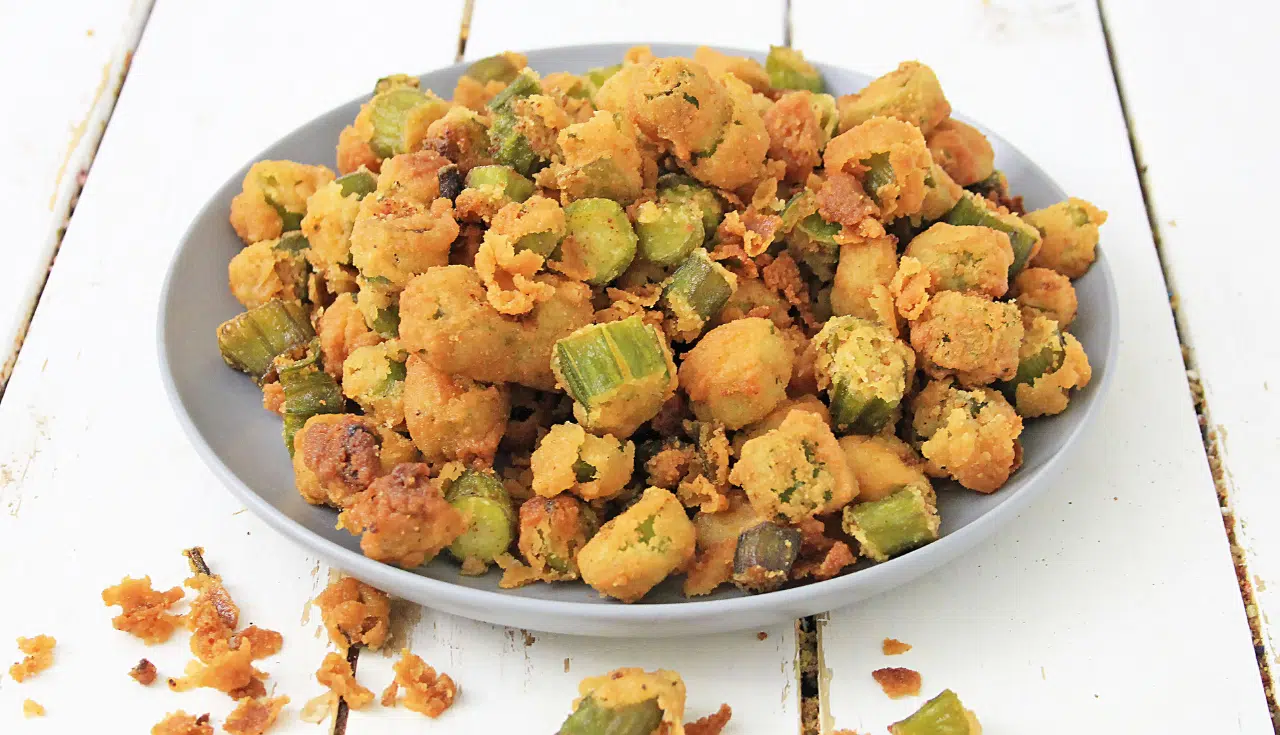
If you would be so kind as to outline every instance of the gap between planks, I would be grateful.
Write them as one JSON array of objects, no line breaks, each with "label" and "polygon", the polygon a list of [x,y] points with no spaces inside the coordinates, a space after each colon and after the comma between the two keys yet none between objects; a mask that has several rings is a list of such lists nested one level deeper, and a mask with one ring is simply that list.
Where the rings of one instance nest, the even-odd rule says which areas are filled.
[{"label": "gap between planks", "polygon": [[1213,427],[1209,405],[1200,382],[1192,344],[1185,331],[1179,308],[1176,285],[1173,274],[1164,257],[1160,225],[1155,214],[1147,178],[1147,167],[1143,159],[1140,142],[1128,108],[1122,74],[1118,65],[1103,0],[1096,0],[1102,31],[1122,114],[1124,118],[1147,219],[1152,232],[1155,249],[1165,281],[1185,369],[1207,461],[1209,465],[1222,513],[1224,529],[1228,539],[1240,593],[1251,632],[1255,655],[1275,731],[1280,734],[1280,710],[1273,687],[1273,674],[1261,633],[1260,621],[1253,587],[1243,552],[1237,541],[1234,514],[1227,486],[1224,480],[1225,462],[1218,433]]}]

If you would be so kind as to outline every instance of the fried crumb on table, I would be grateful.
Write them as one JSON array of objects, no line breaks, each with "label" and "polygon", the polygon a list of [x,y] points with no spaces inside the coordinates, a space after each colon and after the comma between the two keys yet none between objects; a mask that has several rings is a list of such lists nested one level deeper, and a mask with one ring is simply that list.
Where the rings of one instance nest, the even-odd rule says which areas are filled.
[{"label": "fried crumb on table", "polygon": [[11,666],[9,672],[13,679],[20,683],[33,676],[49,668],[53,662],[53,650],[56,644],[56,639],[46,635],[38,635],[32,638],[18,637],[17,644],[20,650],[25,656],[22,661]]},{"label": "fried crumb on table", "polygon": [[213,728],[209,721],[208,713],[197,716],[189,715],[182,710],[178,710],[167,715],[151,729],[151,735],[213,735]]},{"label": "fried crumb on table", "polygon": [[327,687],[335,695],[342,698],[350,709],[359,710],[371,703],[374,699],[374,692],[358,683],[350,664],[342,654],[332,652],[327,654],[315,675],[318,682]]},{"label": "fried crumb on table", "polygon": [[167,610],[184,597],[184,592],[181,587],[175,587],[163,592],[152,589],[149,575],[137,580],[126,575],[119,584],[106,588],[102,593],[102,600],[108,606],[119,606],[123,611],[111,621],[115,629],[134,635],[148,645],[166,642],[182,620],[181,616],[170,614]]},{"label": "fried crumb on table", "polygon": [[399,686],[406,689],[404,703],[405,707],[433,718],[437,717],[451,706],[457,694],[458,688],[452,679],[446,674],[439,674],[419,657],[406,649],[402,649],[400,660],[394,664],[395,677],[382,694],[380,702],[383,706],[391,707],[396,705]]},{"label": "fried crumb on table", "polygon": [[238,700],[237,706],[227,717],[222,730],[235,735],[262,735],[273,725],[282,709],[291,701],[286,695],[272,698],[252,698],[248,697]]},{"label": "fried crumb on table", "polygon": [[907,652],[913,649],[911,645],[902,641],[892,638],[884,638],[882,644],[882,651],[883,655],[899,655]]},{"label": "fried crumb on table", "polygon": [[185,619],[187,628],[191,631],[190,648],[199,660],[209,663],[219,650],[228,646],[239,622],[239,609],[223,585],[220,576],[198,573],[183,584],[198,592]]},{"label": "fried crumb on table", "polygon": [[920,673],[908,668],[890,667],[878,669],[872,672],[872,676],[886,694],[892,699],[897,699],[908,696],[919,696],[922,681]]},{"label": "fried crumb on table", "polygon": [[732,710],[730,706],[722,703],[718,710],[714,713],[684,725],[685,735],[719,735],[732,717]]},{"label": "fried crumb on table", "polygon": [[390,629],[390,602],[387,594],[352,577],[345,577],[328,585],[314,601],[320,612],[331,641],[342,650],[352,645],[361,645],[375,650],[381,647],[386,640]]},{"label": "fried crumb on table", "polygon": [[225,693],[237,700],[248,696],[259,697],[266,693],[262,680],[266,675],[251,666],[254,659],[252,644],[244,645],[234,649],[224,642],[217,645],[210,653],[207,661],[194,660],[188,663],[184,677],[168,679],[169,688],[173,691],[186,691],[194,688],[205,687],[216,689]]},{"label": "fried crumb on table", "polygon": [[25,718],[42,717],[46,715],[46,711],[43,706],[31,699],[25,699],[23,703],[23,714]]},{"label": "fried crumb on table", "polygon": [[157,670],[153,663],[143,657],[129,672],[129,676],[144,686],[152,685],[157,677]]}]

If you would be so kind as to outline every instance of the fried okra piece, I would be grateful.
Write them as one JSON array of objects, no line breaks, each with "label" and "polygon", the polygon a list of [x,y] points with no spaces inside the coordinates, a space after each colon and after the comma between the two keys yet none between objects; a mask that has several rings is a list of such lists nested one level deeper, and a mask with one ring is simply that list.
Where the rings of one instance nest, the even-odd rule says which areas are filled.
[{"label": "fried okra piece", "polygon": [[527,57],[516,52],[506,51],[499,54],[480,59],[468,66],[464,75],[482,84],[487,84],[494,81],[504,84],[510,83],[527,64]]},{"label": "fried okra piece", "polygon": [[686,566],[695,552],[695,529],[678,499],[666,489],[649,487],[635,503],[606,523],[580,550],[577,559],[582,579],[601,594],[627,602],[636,602],[671,573]]},{"label": "fried okra piece", "polygon": [[939,378],[953,374],[964,386],[985,385],[997,380],[1011,380],[1017,371],[1018,351],[1024,332],[1021,316],[1015,304],[994,301],[982,296],[950,291],[945,291],[934,296],[911,327],[910,340],[923,370],[931,377]]},{"label": "fried okra piece", "polygon": [[280,238],[283,233],[299,229],[307,210],[307,200],[317,189],[334,180],[334,173],[325,166],[311,166],[293,162],[268,160],[258,162],[251,166],[243,181],[242,190],[231,202],[230,221],[237,234],[248,245],[261,241]]},{"label": "fried okra piece", "polygon": [[838,440],[857,479],[859,490],[859,500],[865,502],[878,501],[904,488],[916,488],[929,498],[934,496],[931,483],[925,471],[925,460],[910,445],[890,433],[871,436],[849,435]]},{"label": "fried okra piece", "polygon": [[632,80],[623,80],[617,74],[609,83],[630,81],[628,108],[637,127],[652,139],[665,141],[679,159],[688,160],[696,154],[708,155],[714,149],[733,117],[733,101],[724,87],[715,80],[704,66],[686,59],[673,57],[655,59],[643,65]]},{"label": "fried okra piece", "polygon": [[637,315],[618,321],[586,326],[556,341],[550,363],[558,383],[574,400],[574,415],[582,426],[597,434],[608,433],[623,440],[632,435],[641,424],[653,418],[677,388],[677,374],[670,350],[661,333]]},{"label": "fried okra piece", "polygon": [[921,210],[926,192],[926,180],[932,171],[932,160],[920,130],[913,125],[888,117],[873,117],[837,136],[828,143],[824,153],[824,168],[829,175],[839,172],[853,175],[880,209],[882,221],[918,214]]},{"label": "fried okra piece", "polygon": [[712,260],[704,249],[698,248],[687,258],[665,283],[662,295],[663,309],[672,316],[669,332],[676,341],[690,342],[696,339],[709,322],[717,316],[732,295],[737,285],[737,277],[718,263]]},{"label": "fried okra piece", "polygon": [[861,243],[853,243],[840,246],[838,263],[830,295],[831,312],[836,316],[850,315],[879,322],[888,326],[896,326],[889,286],[898,267],[898,254],[892,238],[880,237]]},{"label": "fried okra piece", "polygon": [[360,201],[376,189],[377,179],[375,175],[363,168],[319,187],[307,201],[307,211],[301,222],[301,231],[310,246],[303,250],[303,255],[315,270],[331,278],[340,277],[341,267],[351,265],[351,251],[350,238],[360,207]]},{"label": "fried okra piece", "polygon": [[453,541],[449,548],[450,555],[462,562],[464,574],[483,573],[496,557],[505,553],[515,539],[516,512],[510,497],[502,483],[491,472],[468,469],[448,484],[445,490],[445,498],[467,521],[466,530]]},{"label": "fried okra piece", "polygon": [[531,498],[522,503],[519,510],[519,526],[518,547],[525,560],[539,578],[548,581],[568,581],[578,579],[580,575],[577,560],[578,553],[599,529],[599,521],[594,509],[580,500],[565,493],[551,498],[537,497]]},{"label": "fried okra piece", "polygon": [[1009,279],[1013,280],[1029,262],[1033,261],[1042,247],[1042,238],[1036,228],[1014,214],[993,209],[986,199],[971,192],[964,192],[961,198],[947,215],[946,222],[953,225],[973,225],[987,227],[1004,233],[1008,236],[1014,257],[1009,270]]},{"label": "fried okra piece", "polygon": [[1024,425],[1021,418],[998,391],[983,387],[967,390],[957,385],[952,378],[929,382],[912,400],[912,430],[922,441],[920,448],[930,475],[951,477],[967,488],[985,493],[993,492],[1002,486],[1019,463],[1020,449],[1018,438]]},{"label": "fried okra piece", "polygon": [[343,143],[352,146],[367,145],[374,158],[380,162],[391,157],[419,149],[431,124],[445,115],[451,105],[431,92],[419,89],[416,83],[405,83],[386,84],[362,107],[350,129],[355,130],[349,143],[340,136],[338,155],[340,166],[344,158]]},{"label": "fried okra piece", "polygon": [[553,497],[564,492],[571,492],[585,500],[607,499],[618,495],[631,480],[635,464],[635,447],[632,442],[620,440],[611,435],[596,436],[588,433],[578,424],[555,424],[539,443],[530,460],[533,474],[532,489],[541,497]]},{"label": "fried okra piece", "polygon": [[572,122],[553,97],[542,94],[540,81],[536,73],[526,68],[487,104],[492,113],[489,130],[490,154],[497,163],[510,166],[527,177],[542,169],[560,152],[557,143],[557,135]]},{"label": "fried okra piece", "polygon": [[732,190],[750,186],[765,175],[764,163],[770,144],[770,138],[750,87],[731,75],[721,80],[730,102],[730,118],[721,129],[719,137],[711,147],[690,153],[688,172],[702,183],[725,190]]},{"label": "fried okra piece", "polygon": [[738,588],[751,593],[769,592],[780,588],[787,579],[791,569],[799,554],[802,538],[798,530],[765,521],[743,530],[738,538],[734,555],[732,580]]},{"label": "fried okra piece", "polygon": [[374,345],[355,348],[343,362],[341,386],[344,395],[358,404],[366,415],[385,427],[393,428],[405,424],[404,392],[406,373],[405,363],[407,355],[395,339]]},{"label": "fried okra piece", "polygon": [[621,668],[604,675],[585,679],[579,685],[580,698],[575,702],[574,711],[561,726],[556,735],[653,735],[660,732],[682,732],[686,692],[684,682],[676,672],[664,670],[646,672],[638,668]]},{"label": "fried okra piece", "polygon": [[1036,316],[1027,326],[1019,352],[1018,370],[1013,380],[999,386],[1022,417],[1033,417],[1060,413],[1067,407],[1071,389],[1084,387],[1091,380],[1091,367],[1082,346],[1074,336],[1061,330],[1056,322],[1044,316]]},{"label": "fried okra piece", "polygon": [[728,55],[706,46],[700,46],[694,51],[693,60],[704,67],[714,77],[718,78],[726,74],[731,74],[741,81],[747,83],[756,92],[765,93],[771,89],[770,77],[764,66],[757,61],[747,57]]},{"label": "fried okra piece", "polygon": [[269,239],[252,244],[239,251],[230,261],[228,267],[228,278],[231,292],[246,309],[252,309],[263,305],[274,299],[289,301],[305,300],[307,293],[307,262],[301,254],[281,246],[282,239]]},{"label": "fried okra piece", "polygon": [[338,518],[338,527],[361,536],[361,550],[369,558],[386,563],[393,563],[405,569],[412,569],[432,559],[467,530],[466,518],[444,499],[439,479],[431,476],[431,468],[425,464],[404,463],[396,466],[390,473],[374,481]]},{"label": "fried okra piece", "polygon": [[982,728],[974,713],[964,707],[955,693],[948,689],[927,702],[918,710],[907,718],[889,726],[890,735],[981,735]]},{"label": "fried okra piece", "polygon": [[252,308],[221,324],[217,329],[217,339],[220,352],[225,362],[231,367],[249,374],[260,386],[275,369],[276,358],[307,346],[315,335],[305,306],[297,301],[272,300],[260,306]]},{"label": "fried okra piece", "polygon": [[438,199],[426,204],[399,194],[387,193],[368,196],[362,202],[350,237],[352,261],[363,277],[384,279],[392,285],[402,287],[415,275],[423,273],[432,267],[447,265],[450,249],[460,230],[454,216],[452,204],[447,199]]},{"label": "fried okra piece", "polygon": [[738,541],[743,531],[759,524],[763,521],[741,491],[733,490],[727,494],[728,503],[726,508],[717,512],[698,511],[693,520],[696,532],[696,556],[687,571],[687,576],[683,586],[683,592],[686,598],[708,594],[720,586],[732,581]]},{"label": "fried okra piece", "polygon": [[821,418],[805,411],[790,411],[779,427],[745,443],[729,478],[732,483],[743,488],[753,508],[762,518],[783,523],[791,523],[838,510],[858,495],[857,480],[831,430]]},{"label": "fried okra piece", "polygon": [[455,163],[464,176],[476,167],[493,164],[489,153],[488,128],[485,119],[475,111],[459,105],[451,107],[446,114],[429,125],[423,145]]},{"label": "fried okra piece", "polygon": [[994,173],[994,154],[991,144],[983,133],[970,125],[948,117],[936,125],[927,137],[927,143],[934,161],[959,185],[964,187],[979,183]]},{"label": "fried okra piece", "polygon": [[659,199],[641,203],[635,210],[635,228],[637,236],[637,253],[644,262],[664,266],[678,265],[705,241],[705,231],[700,209],[691,203]]},{"label": "fried okra piece", "polygon": [[398,336],[400,323],[398,296],[402,289],[402,285],[392,284],[389,279],[380,276],[366,277],[359,274],[356,278],[357,292],[354,296],[356,307],[363,317],[367,327],[380,338],[393,339]]},{"label": "fried okra piece", "polygon": [[917,487],[908,487],[877,500],[844,507],[842,518],[842,529],[858,541],[863,555],[877,562],[882,562],[938,539],[940,519],[933,503],[933,496]]},{"label": "fried okra piece", "polygon": [[776,89],[785,90],[805,90],[815,93],[825,92],[825,83],[820,72],[811,64],[805,60],[803,53],[790,47],[778,46],[770,46],[769,52],[766,58],[765,67],[771,86]]},{"label": "fried okra piece", "polygon": [[383,161],[377,181],[376,193],[384,197],[391,196],[407,199],[422,204],[429,204],[440,196],[438,172],[452,163],[447,158],[432,150],[421,150],[394,156]]},{"label": "fried okra piece", "polygon": [[642,160],[633,134],[627,126],[608,112],[598,111],[586,122],[570,125],[559,133],[558,142],[563,161],[553,164],[551,170],[564,204],[581,199],[598,198],[609,199],[625,206],[638,198],[643,187]]},{"label": "fried okra piece", "polygon": [[1073,322],[1077,314],[1078,304],[1076,292],[1069,279],[1064,275],[1048,268],[1032,267],[1023,270],[1011,284],[1010,294],[1022,310],[1025,323],[1037,316],[1044,316],[1054,320],[1063,330]]},{"label": "fried okra piece", "polygon": [[803,182],[812,171],[822,163],[821,153],[833,134],[837,118],[834,97],[802,90],[783,94],[762,117],[770,140],[769,157],[786,163],[786,181]]},{"label": "fried okra piece", "polygon": [[895,70],[875,79],[858,93],[839,97],[840,128],[842,132],[853,128],[874,117],[891,117],[916,126],[925,136],[950,116],[951,108],[932,69],[916,61],[908,61],[900,64]]},{"label": "fried okra piece", "polygon": [[927,305],[931,296],[941,291],[957,291],[998,298],[1003,297],[1008,289],[1010,268],[1015,257],[1007,234],[987,227],[973,226],[955,226],[940,221],[913,238],[906,249],[895,280],[898,312],[908,319],[916,319]]},{"label": "fried okra piece", "polygon": [[795,359],[794,348],[779,329],[767,319],[754,317],[736,320],[715,328],[702,337],[685,356],[679,371],[679,381],[690,400],[692,409],[700,420],[721,422],[727,429],[735,430],[761,419],[786,398],[786,387],[790,380]]},{"label": "fried okra piece", "polygon": [[505,318],[487,303],[483,281],[474,269],[463,266],[449,266],[432,269],[413,279],[400,296],[400,341],[407,351],[420,353],[438,370],[487,383],[513,382],[540,390],[553,390],[557,379],[550,366],[556,342],[591,322],[594,315],[590,291],[585,285],[551,276],[536,276],[535,280],[553,287],[556,291],[550,298],[537,304],[527,316],[518,321]]},{"label": "fried okra piece", "polygon": [[708,237],[712,236],[723,219],[724,206],[713,190],[703,185],[692,177],[680,174],[666,174],[659,178],[657,191],[661,202],[678,203],[687,203],[697,207],[701,215],[704,233]]},{"label": "fried okra piece", "polygon": [[1025,214],[1022,219],[1037,230],[1042,237],[1040,250],[1031,256],[1030,262],[1033,266],[1049,268],[1073,279],[1082,277],[1096,259],[1096,250],[1099,239],[1099,227],[1107,221],[1107,213],[1088,202],[1077,198],[1071,198],[1066,201]]},{"label": "fried okra piece", "polygon": [[296,487],[304,499],[311,504],[325,504],[338,508],[345,508],[378,477],[382,476],[399,463],[413,461],[416,453],[411,443],[399,434],[379,426],[372,418],[347,414],[320,414],[310,418],[294,437],[293,465]]},{"label": "fried okra piece", "polygon": [[634,259],[637,247],[637,236],[626,213],[618,202],[602,198],[588,198],[575,201],[564,207],[565,235],[559,246],[558,252],[552,255],[552,267],[569,276],[597,286],[605,285],[622,274]]},{"label": "fried okra piece", "polygon": [[890,330],[879,323],[853,316],[841,316],[830,319],[812,341],[816,351],[814,370],[819,389],[825,390],[829,397],[832,423],[838,433],[876,434],[892,421],[914,373],[915,355],[908,346],[896,338]]},{"label": "fried okra piece", "polygon": [[361,645],[374,650],[379,649],[387,639],[390,631],[390,601],[387,594],[352,577],[344,577],[327,586],[313,602],[319,609],[331,642],[340,649],[345,649],[352,645]]},{"label": "fried okra piece", "polygon": [[403,393],[404,417],[409,434],[428,462],[458,461],[491,463],[504,433],[510,411],[509,392],[504,385],[486,385],[461,375],[453,375],[436,368],[430,361],[412,353],[407,359]]},{"label": "fried okra piece", "polygon": [[712,323],[717,326],[741,319],[749,315],[764,315],[779,328],[786,328],[791,325],[790,305],[782,296],[759,280],[742,278],[738,282],[735,290]]},{"label": "fried okra piece", "polygon": [[314,415],[341,414],[346,410],[346,401],[336,380],[319,367],[319,351],[313,343],[304,356],[292,362],[283,356],[275,362],[282,399],[280,404],[283,421],[282,435],[291,457],[296,450],[295,436]]}]

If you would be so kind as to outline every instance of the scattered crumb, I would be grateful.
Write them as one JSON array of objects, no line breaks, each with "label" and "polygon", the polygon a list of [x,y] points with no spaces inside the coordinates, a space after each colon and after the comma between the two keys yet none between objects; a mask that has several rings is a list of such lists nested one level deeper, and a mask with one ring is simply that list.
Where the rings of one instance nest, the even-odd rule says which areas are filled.
[{"label": "scattered crumb", "polygon": [[17,637],[17,644],[21,652],[26,655],[22,661],[10,667],[9,672],[14,681],[21,682],[49,668],[53,662],[53,650],[56,644],[56,639],[46,635],[38,635],[33,638]]},{"label": "scattered crumb", "polygon": [[890,698],[896,699],[908,696],[919,696],[922,682],[920,673],[907,668],[890,667],[878,669],[872,672],[872,676]]},{"label": "scattered crumb", "polygon": [[732,711],[728,704],[722,704],[717,712],[699,719],[694,722],[684,724],[685,735],[718,735],[730,720],[732,715]]},{"label": "scattered crumb", "polygon": [[239,609],[223,585],[219,576],[199,572],[184,582],[186,586],[198,592],[197,598],[192,602],[190,610],[186,617],[186,627],[191,631],[190,648],[199,660],[208,663],[222,650],[228,647],[239,620]]},{"label": "scattered crumb", "polygon": [[271,698],[243,698],[239,700],[236,708],[227,717],[223,730],[234,735],[261,735],[267,731],[276,720],[280,712],[290,700],[287,696]]},{"label": "scattered crumb", "polygon": [[345,701],[350,709],[360,710],[374,701],[374,693],[357,682],[350,664],[341,653],[327,653],[315,676],[319,683],[329,688],[331,692]]},{"label": "scattered crumb", "polygon": [[882,651],[883,655],[899,655],[909,651],[913,648],[910,644],[891,638],[884,638],[882,644]]},{"label": "scattered crumb", "polygon": [[200,687],[217,689],[238,700],[247,697],[260,697],[266,693],[262,680],[266,675],[252,667],[253,656],[251,644],[234,649],[224,643],[210,654],[210,660],[206,662],[196,660],[188,663],[185,677],[168,679],[169,688],[174,691],[185,691]]},{"label": "scattered crumb", "polygon": [[247,642],[252,648],[252,659],[258,660],[272,656],[281,650],[283,643],[283,636],[278,632],[251,625],[232,636],[230,648],[239,648],[242,644]]},{"label": "scattered crumb", "polygon": [[756,636],[759,641],[764,641],[768,639],[768,635],[767,632],[759,631]]},{"label": "scattered crumb", "polygon": [[446,674],[437,675],[436,671],[408,649],[402,649],[400,660],[394,664],[395,678],[382,694],[381,704],[388,707],[395,706],[399,687],[404,685],[406,692],[404,703],[407,708],[435,719],[451,706],[457,694],[458,688],[452,679]]},{"label": "scattered crumb", "polygon": [[143,658],[129,671],[129,675],[136,681],[144,686],[149,686],[154,682],[157,676],[157,671],[155,666],[147,658]]},{"label": "scattered crumb", "polygon": [[302,708],[299,714],[299,720],[313,724],[317,724],[336,715],[339,702],[339,697],[331,690],[326,692],[308,701]]},{"label": "scattered crumb", "polygon": [[47,714],[45,708],[33,700],[29,699],[25,699],[23,703],[23,714],[25,718],[43,717]]},{"label": "scattered crumb", "polygon": [[565,658],[563,663],[563,667],[564,673],[569,673],[570,669],[570,658]]},{"label": "scattered crumb", "polygon": [[152,588],[149,575],[137,580],[127,576],[118,584],[102,591],[102,599],[106,606],[120,606],[123,612],[112,619],[114,628],[140,638],[148,645],[167,641],[181,621],[181,616],[170,614],[167,610],[184,597],[182,587],[174,587],[161,593]]},{"label": "scattered crumb", "polygon": [[151,729],[151,735],[213,735],[213,729],[209,722],[209,717],[208,713],[197,716],[189,715],[181,710],[169,714]]},{"label": "scattered crumb", "polygon": [[522,629],[521,631],[523,639],[523,643],[525,647],[530,647],[536,642],[536,638],[528,631]]},{"label": "scattered crumb", "polygon": [[384,644],[390,630],[390,601],[387,594],[352,577],[345,577],[332,583],[315,599],[314,603],[320,610],[326,628],[332,642],[343,651],[354,643],[376,650]]}]

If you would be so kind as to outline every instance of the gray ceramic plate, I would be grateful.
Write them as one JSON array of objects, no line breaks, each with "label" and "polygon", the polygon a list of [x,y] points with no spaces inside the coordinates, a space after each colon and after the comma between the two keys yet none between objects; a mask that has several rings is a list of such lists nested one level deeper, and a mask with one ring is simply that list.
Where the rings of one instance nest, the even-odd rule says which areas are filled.
[{"label": "gray ceramic plate", "polygon": [[[233,493],[269,525],[340,569],[395,595],[454,614],[498,624],[549,632],[609,636],[671,636],[760,627],[847,605],[905,583],[952,560],[1007,523],[1051,481],[1055,468],[1090,422],[1106,391],[1117,346],[1117,304],[1105,253],[1076,285],[1081,309],[1072,329],[1090,355],[1095,377],[1062,415],[1029,422],[1023,436],[1025,463],[1005,487],[988,496],[939,483],[943,537],[935,543],[883,564],[869,566],[832,580],[758,596],[745,596],[730,588],[692,601],[680,595],[678,580],[668,580],[638,604],[624,605],[602,598],[585,585],[534,585],[511,591],[498,590],[496,570],[483,577],[460,577],[456,565],[442,558],[413,572],[371,561],[360,554],[356,537],[334,529],[335,512],[306,504],[294,488],[290,461],[281,441],[280,418],[262,409],[260,392],[246,377],[224,366],[213,338],[216,326],[242,310],[226,286],[227,261],[243,246],[228,223],[228,210],[249,163],[217,192],[191,225],[175,255],[163,293],[159,319],[159,349],[165,384],[178,416],[199,453]],[[355,117],[363,97],[309,121],[253,159],[286,159],[332,166],[339,131]],[[1031,209],[1065,199],[1064,192],[1041,170],[1010,144],[988,131],[999,165]],[[576,71],[618,63],[629,43],[548,49],[528,53],[530,65],[539,72]],[[833,94],[859,90],[869,79],[868,75],[819,64]],[[448,95],[466,65],[457,65],[422,76],[422,85]],[[655,45],[655,54],[691,56],[693,46]],[[762,59],[760,52],[731,51]]]}]

